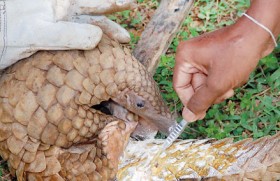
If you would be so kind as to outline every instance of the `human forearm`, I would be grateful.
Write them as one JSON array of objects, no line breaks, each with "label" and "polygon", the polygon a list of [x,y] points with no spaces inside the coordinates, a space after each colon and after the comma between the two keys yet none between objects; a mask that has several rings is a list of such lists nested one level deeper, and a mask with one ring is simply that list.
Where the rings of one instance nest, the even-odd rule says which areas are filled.
[{"label": "human forearm", "polygon": [[247,14],[253,17],[268,28],[270,29],[275,36],[278,36],[280,32],[280,1],[278,0],[252,0],[251,3],[251,5],[247,12]]},{"label": "human forearm", "polygon": [[[280,0],[252,0],[250,7],[246,13],[250,16],[269,29],[273,34],[276,39],[280,32]],[[243,36],[244,34],[247,42],[248,41],[252,44],[249,46],[256,47],[255,51],[261,53],[261,58],[269,54],[275,47],[273,40],[270,34],[258,25],[243,15],[237,22],[235,27],[243,32]]]}]

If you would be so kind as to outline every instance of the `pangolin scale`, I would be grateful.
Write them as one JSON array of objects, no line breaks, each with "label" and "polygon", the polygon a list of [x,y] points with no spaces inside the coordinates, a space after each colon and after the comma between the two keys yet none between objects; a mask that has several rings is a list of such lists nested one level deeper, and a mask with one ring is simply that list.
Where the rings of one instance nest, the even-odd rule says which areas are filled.
[{"label": "pangolin scale", "polygon": [[[10,172],[20,180],[49,180],[53,181],[68,180],[113,180],[117,171],[119,158],[131,133],[135,128],[140,120],[151,120],[163,131],[168,132],[168,128],[176,122],[171,120],[171,114],[161,98],[160,93],[153,79],[145,69],[130,53],[128,49],[124,49],[117,43],[104,36],[96,48],[89,51],[42,51],[28,58],[17,63],[3,72],[0,81],[0,154],[3,159],[8,161]],[[125,108],[124,114],[120,113],[119,117],[105,114],[94,107],[105,101],[115,101]]]}]

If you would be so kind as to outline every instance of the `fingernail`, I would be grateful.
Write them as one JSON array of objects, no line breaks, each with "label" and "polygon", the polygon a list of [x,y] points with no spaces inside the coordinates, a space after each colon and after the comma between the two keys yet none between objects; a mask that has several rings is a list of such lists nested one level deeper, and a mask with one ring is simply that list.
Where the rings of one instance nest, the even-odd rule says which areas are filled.
[{"label": "fingernail", "polygon": [[191,111],[186,107],[183,109],[183,114],[182,112],[184,119],[188,122],[193,122],[197,120],[197,116]]}]

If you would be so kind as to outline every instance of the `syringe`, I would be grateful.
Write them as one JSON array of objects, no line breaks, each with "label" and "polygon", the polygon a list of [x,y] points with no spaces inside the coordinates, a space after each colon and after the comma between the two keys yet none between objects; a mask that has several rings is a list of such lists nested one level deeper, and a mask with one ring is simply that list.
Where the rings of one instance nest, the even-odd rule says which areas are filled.
[{"label": "syringe", "polygon": [[183,119],[182,121],[175,126],[176,127],[172,129],[170,134],[164,142],[161,148],[157,153],[151,162],[151,163],[157,167],[156,164],[157,166],[157,160],[162,153],[169,147],[171,146],[173,142],[177,139],[184,130],[188,123],[188,122]]},{"label": "syringe", "polygon": [[161,149],[162,152],[166,150],[169,146],[171,146],[174,141],[179,137],[186,127],[188,123],[188,122],[183,119],[182,121],[175,126],[175,128],[173,128],[173,131],[172,129],[170,134],[165,141],[162,147],[162,151]]}]

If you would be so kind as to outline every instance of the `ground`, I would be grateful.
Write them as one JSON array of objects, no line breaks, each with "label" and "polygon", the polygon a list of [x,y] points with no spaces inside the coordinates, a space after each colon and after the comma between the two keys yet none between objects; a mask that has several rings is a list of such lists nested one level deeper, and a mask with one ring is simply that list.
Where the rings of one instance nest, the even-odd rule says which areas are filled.
[{"label": "ground", "polygon": [[[271,54],[261,60],[257,68],[251,75],[247,84],[235,91],[235,96],[227,100],[220,104],[212,106],[208,112],[206,118],[190,125],[180,137],[184,139],[193,138],[203,138],[210,137],[220,139],[227,137],[233,137],[237,140],[243,139],[249,137],[258,138],[267,135],[272,135],[280,130],[280,45]],[[166,54],[161,57],[161,61],[154,77],[158,83],[164,98],[172,111],[180,116],[182,105],[172,87],[172,80],[174,61],[174,56],[179,42],[199,35],[206,32],[212,31],[235,22],[238,17],[250,6],[250,0],[197,0],[195,3],[190,15],[186,19],[182,27],[176,36]],[[133,49],[141,33],[152,16],[159,3],[155,0],[138,0],[139,5],[137,9],[133,11],[126,11],[108,16],[113,20],[126,27],[131,34],[132,40],[128,47]],[[11,180],[5,161],[0,161],[0,180]],[[158,137],[164,137],[159,134]]]}]

